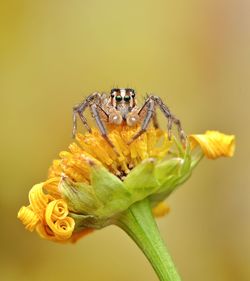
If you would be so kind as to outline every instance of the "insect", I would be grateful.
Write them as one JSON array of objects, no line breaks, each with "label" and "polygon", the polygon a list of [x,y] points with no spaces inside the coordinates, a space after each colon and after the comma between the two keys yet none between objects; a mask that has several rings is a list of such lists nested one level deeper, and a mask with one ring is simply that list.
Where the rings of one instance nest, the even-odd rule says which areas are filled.
[{"label": "insect", "polygon": [[77,129],[77,115],[79,116],[83,124],[91,134],[91,129],[86,119],[83,114],[86,109],[89,108],[104,139],[108,142],[110,146],[114,148],[114,145],[108,137],[108,132],[105,125],[105,122],[102,117],[104,115],[108,123],[119,125],[125,123],[129,126],[134,126],[140,123],[140,128],[136,134],[131,139],[127,144],[130,144],[145,132],[146,132],[151,120],[156,128],[159,128],[157,120],[156,109],[158,106],[168,120],[167,127],[169,140],[171,137],[171,132],[173,123],[177,126],[180,138],[184,144],[186,140],[186,137],[181,125],[180,120],[175,117],[164,103],[160,97],[153,95],[149,95],[142,106],[138,106],[136,98],[136,93],[134,89],[128,88],[115,88],[111,90],[109,97],[104,93],[102,94],[95,92],[90,95],[79,104],[73,107],[73,137],[75,137]]}]

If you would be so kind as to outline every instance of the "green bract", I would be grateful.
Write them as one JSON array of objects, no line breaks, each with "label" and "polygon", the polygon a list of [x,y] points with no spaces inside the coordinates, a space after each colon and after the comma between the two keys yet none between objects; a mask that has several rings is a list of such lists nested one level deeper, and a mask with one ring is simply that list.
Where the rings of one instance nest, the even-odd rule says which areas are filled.
[{"label": "green bract", "polygon": [[135,202],[148,198],[152,207],[165,199],[178,186],[186,180],[191,174],[192,169],[200,158],[202,154],[192,157],[189,145],[185,150],[179,145],[178,155],[175,155],[171,158],[159,160],[152,158],[145,159],[138,165],[122,180],[113,174],[109,172],[106,168],[101,165],[91,163],[91,184],[79,183],[75,183],[65,176],[61,182],[59,188],[71,211],[70,215],[75,219],[76,223],[75,232],[84,228],[100,228],[112,224],[114,218],[127,209]]}]

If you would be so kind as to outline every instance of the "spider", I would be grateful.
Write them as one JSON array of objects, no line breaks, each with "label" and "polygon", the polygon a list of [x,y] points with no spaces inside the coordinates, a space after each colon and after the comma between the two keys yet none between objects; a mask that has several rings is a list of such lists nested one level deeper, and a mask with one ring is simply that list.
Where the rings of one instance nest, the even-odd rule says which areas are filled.
[{"label": "spider", "polygon": [[186,138],[185,134],[182,128],[180,120],[175,117],[170,111],[168,107],[165,105],[160,97],[153,95],[149,95],[141,107],[137,105],[136,94],[134,89],[128,88],[113,88],[110,93],[109,98],[105,93],[101,94],[97,92],[91,94],[78,105],[73,107],[73,137],[75,137],[77,128],[77,115],[79,116],[82,122],[89,132],[91,133],[91,129],[88,124],[87,120],[82,113],[89,107],[90,110],[103,137],[113,149],[114,145],[110,139],[102,117],[104,115],[108,123],[119,125],[123,123],[127,124],[129,126],[134,126],[138,124],[141,124],[139,131],[134,135],[128,143],[129,145],[146,131],[151,120],[155,128],[159,127],[156,114],[156,107],[158,106],[168,121],[167,129],[168,131],[168,138],[171,139],[171,131],[173,123],[176,124],[178,129],[180,138],[183,144],[185,144]]}]

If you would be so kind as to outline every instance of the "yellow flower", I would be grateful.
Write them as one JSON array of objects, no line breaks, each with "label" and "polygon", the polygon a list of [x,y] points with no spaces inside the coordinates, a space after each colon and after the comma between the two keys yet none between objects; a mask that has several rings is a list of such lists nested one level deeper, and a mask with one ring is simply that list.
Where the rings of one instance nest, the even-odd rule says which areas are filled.
[{"label": "yellow flower", "polygon": [[29,231],[36,230],[41,237],[53,241],[64,242],[68,241],[75,242],[81,237],[96,229],[112,224],[112,219],[121,213],[134,203],[148,197],[156,216],[161,216],[167,213],[169,209],[162,202],[172,191],[189,177],[194,166],[200,160],[201,156],[193,155],[192,150],[195,146],[199,145],[206,156],[210,158],[215,158],[221,156],[232,156],[234,151],[234,136],[227,136],[217,132],[210,131],[203,135],[191,135],[189,139],[192,146],[184,149],[176,139],[169,141],[166,131],[151,127],[130,145],[126,144],[136,132],[139,127],[119,126],[109,125],[109,136],[116,149],[116,153],[97,130],[93,129],[93,133],[77,134],[77,143],[69,144],[69,151],[61,151],[59,160],[54,160],[49,170],[48,178],[45,182],[34,185],[29,194],[30,205],[19,210],[18,217]]}]

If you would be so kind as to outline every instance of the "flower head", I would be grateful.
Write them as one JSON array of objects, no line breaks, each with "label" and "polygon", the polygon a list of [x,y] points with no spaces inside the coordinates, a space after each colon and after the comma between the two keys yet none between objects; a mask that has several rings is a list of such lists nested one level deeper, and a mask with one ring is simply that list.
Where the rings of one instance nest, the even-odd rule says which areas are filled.
[{"label": "flower head", "polygon": [[[94,230],[112,224],[117,216],[118,216],[136,202],[148,198],[152,207],[155,215],[164,215],[169,209],[161,203],[174,189],[188,179],[192,171],[204,154],[209,158],[216,158],[222,156],[232,156],[234,149],[234,136],[227,136],[218,132],[210,131],[203,135],[191,135],[185,149],[176,139],[169,140],[166,132],[152,127],[129,146],[128,142],[135,133],[138,128],[123,125],[117,126],[109,126],[109,137],[117,150],[115,152],[96,129],[92,133],[78,134],[76,138],[77,142],[70,144],[69,151],[62,151],[59,159],[54,161],[49,170],[48,180],[33,187],[29,194],[30,206],[21,208],[17,217],[22,221],[26,228],[31,231],[36,230],[41,237],[54,241],[64,242],[69,241],[75,241],[80,237]],[[197,154],[195,147],[197,146],[201,149]]]}]

